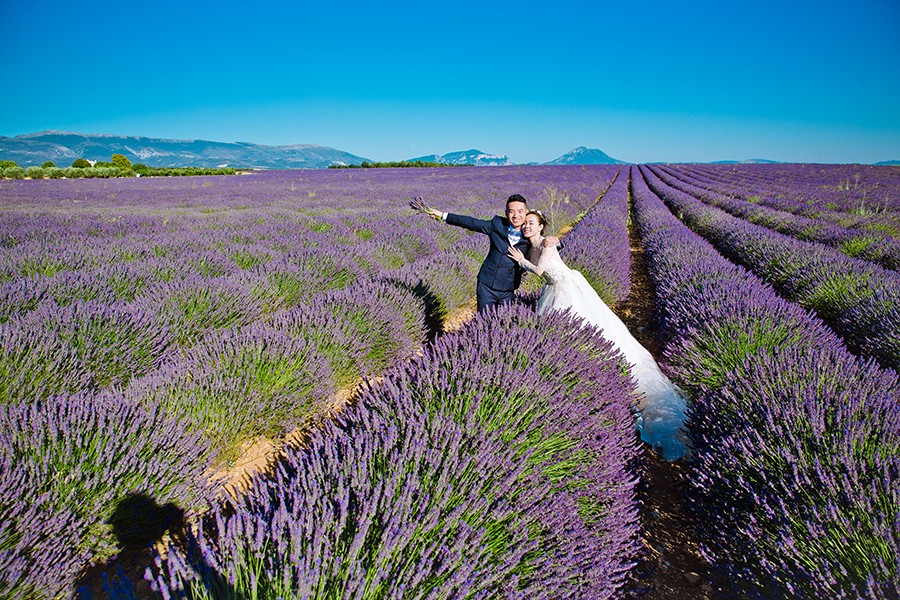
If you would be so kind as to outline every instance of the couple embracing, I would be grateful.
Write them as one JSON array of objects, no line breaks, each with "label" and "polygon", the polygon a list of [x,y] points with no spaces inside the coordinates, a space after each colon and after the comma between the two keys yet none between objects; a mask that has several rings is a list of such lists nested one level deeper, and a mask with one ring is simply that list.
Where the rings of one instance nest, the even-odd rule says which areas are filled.
[{"label": "couple embracing", "polygon": [[419,196],[409,204],[414,208],[437,220],[487,235],[490,241],[490,249],[478,273],[477,298],[479,314],[494,306],[512,302],[525,270],[534,273],[546,280],[535,308],[538,316],[552,310],[567,311],[574,317],[580,317],[584,324],[598,328],[602,336],[617,347],[631,367],[630,371],[639,391],[637,427],[643,440],[650,444],[668,460],[684,458],[688,453],[686,436],[682,426],[687,410],[684,394],[660,370],[654,358],[631,334],[625,325],[602,300],[580,272],[565,265],[559,254],[561,244],[558,238],[543,236],[548,223],[541,211],[528,209],[526,198],[514,193],[506,202],[505,217],[497,216],[487,220],[442,211],[428,207]]}]

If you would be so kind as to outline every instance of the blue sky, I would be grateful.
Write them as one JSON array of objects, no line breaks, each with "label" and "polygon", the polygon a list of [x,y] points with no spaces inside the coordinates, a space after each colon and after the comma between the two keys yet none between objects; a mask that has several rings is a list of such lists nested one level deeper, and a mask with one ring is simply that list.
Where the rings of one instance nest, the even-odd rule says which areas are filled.
[{"label": "blue sky", "polygon": [[202,1],[96,4],[52,1],[6,4],[0,27],[0,54],[5,58],[0,97],[0,136],[55,130],[279,145],[301,143],[328,145],[374,160],[394,160],[475,148],[523,162],[547,162],[578,146],[598,148],[628,163],[763,158],[794,162],[874,162],[900,159],[900,3],[896,0],[844,2],[667,2],[651,0],[639,3],[586,1],[528,3],[499,1],[478,3],[366,2],[217,3]]}]

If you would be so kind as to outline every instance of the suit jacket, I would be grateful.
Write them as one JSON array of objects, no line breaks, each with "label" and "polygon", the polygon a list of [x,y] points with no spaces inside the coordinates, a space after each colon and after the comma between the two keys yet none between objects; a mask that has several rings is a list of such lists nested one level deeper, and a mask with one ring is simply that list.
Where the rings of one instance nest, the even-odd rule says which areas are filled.
[{"label": "suit jacket", "polygon": [[[524,271],[508,255],[509,240],[507,235],[509,222],[505,217],[495,216],[489,220],[476,219],[469,216],[448,213],[446,220],[448,224],[488,235],[490,242],[490,249],[479,271],[477,278],[479,283],[499,291],[512,291],[518,288]],[[515,247],[527,254],[529,242],[523,238]]]}]

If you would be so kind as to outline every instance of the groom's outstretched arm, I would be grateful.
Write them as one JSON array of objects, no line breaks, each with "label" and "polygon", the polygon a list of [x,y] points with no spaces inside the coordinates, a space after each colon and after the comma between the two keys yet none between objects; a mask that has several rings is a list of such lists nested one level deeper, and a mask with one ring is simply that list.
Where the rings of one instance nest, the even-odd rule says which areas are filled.
[{"label": "groom's outstretched arm", "polygon": [[443,219],[447,224],[464,228],[473,231],[487,234],[491,232],[492,224],[490,220],[477,219],[470,216],[462,215],[451,213],[442,213]]},{"label": "groom's outstretched arm", "polygon": [[467,216],[444,212],[429,206],[425,203],[424,198],[417,196],[410,201],[410,207],[436,220],[446,222],[451,225],[459,226],[476,232],[489,233],[491,226],[491,221],[476,219]]}]

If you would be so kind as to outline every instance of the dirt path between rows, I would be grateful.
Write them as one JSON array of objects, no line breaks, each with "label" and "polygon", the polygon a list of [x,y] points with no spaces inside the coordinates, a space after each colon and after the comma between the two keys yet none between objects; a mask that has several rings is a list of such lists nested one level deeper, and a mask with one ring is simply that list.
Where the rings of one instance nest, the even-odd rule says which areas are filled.
[{"label": "dirt path between rows", "polygon": [[[709,565],[701,556],[693,532],[692,517],[686,505],[686,468],[681,461],[668,463],[643,443],[641,480],[638,486],[638,497],[641,504],[642,538],[643,547],[638,565],[633,569],[626,591],[627,597],[651,600],[676,599],[719,600],[722,596]],[[654,308],[655,297],[652,283],[648,272],[643,248],[635,226],[630,223],[629,232],[632,262],[632,277],[630,295],[615,311],[625,323],[638,341],[659,361],[662,353],[661,335],[655,325]]]}]

